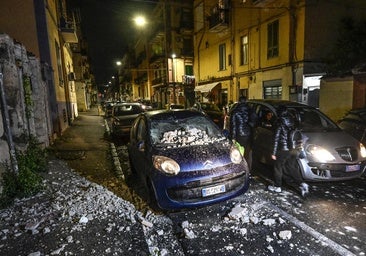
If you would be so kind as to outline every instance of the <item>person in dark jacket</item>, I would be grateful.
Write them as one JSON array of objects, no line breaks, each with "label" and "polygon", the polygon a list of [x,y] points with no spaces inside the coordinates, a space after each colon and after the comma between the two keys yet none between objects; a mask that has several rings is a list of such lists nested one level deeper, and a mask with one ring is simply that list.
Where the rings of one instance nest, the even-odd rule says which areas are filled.
[{"label": "person in dark jacket", "polygon": [[[274,184],[268,186],[268,190],[275,192],[281,192],[282,180],[284,180],[289,185],[299,189],[302,196],[305,196],[309,191],[308,185],[304,183],[300,172],[298,168],[295,168],[297,163],[296,156],[293,152],[296,148],[291,148],[295,145],[289,145],[290,140],[292,133],[296,127],[294,118],[288,111],[285,106],[280,106],[277,111],[278,113],[278,120],[276,126],[274,137],[274,143],[273,148],[272,159],[275,160],[274,167]],[[295,146],[299,148],[299,145]]]},{"label": "person in dark jacket", "polygon": [[[251,129],[252,129],[250,124],[251,120],[251,112],[250,108],[247,103],[247,100],[245,96],[241,96],[237,105],[233,110],[230,116],[230,136],[234,143],[237,142],[244,147],[244,157],[249,165],[251,163],[251,159],[249,159],[250,155],[251,139]],[[250,170],[250,165],[249,168]]]}]

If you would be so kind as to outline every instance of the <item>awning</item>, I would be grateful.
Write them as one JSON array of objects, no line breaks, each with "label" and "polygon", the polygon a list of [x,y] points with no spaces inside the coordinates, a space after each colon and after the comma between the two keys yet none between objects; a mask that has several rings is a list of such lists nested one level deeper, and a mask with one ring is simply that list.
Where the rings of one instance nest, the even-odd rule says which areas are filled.
[{"label": "awning", "polygon": [[219,82],[215,82],[217,83],[213,83],[201,85],[195,87],[194,91],[199,91],[203,93],[209,92],[215,87],[221,83]]}]

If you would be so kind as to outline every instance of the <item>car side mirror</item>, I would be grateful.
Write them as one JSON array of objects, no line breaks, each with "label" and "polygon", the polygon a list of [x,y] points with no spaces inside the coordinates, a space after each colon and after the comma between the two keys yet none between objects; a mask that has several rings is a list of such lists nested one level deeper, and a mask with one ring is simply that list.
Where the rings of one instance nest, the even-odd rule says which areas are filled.
[{"label": "car side mirror", "polygon": [[140,141],[137,143],[137,147],[139,151],[144,152],[145,150],[145,141]]}]

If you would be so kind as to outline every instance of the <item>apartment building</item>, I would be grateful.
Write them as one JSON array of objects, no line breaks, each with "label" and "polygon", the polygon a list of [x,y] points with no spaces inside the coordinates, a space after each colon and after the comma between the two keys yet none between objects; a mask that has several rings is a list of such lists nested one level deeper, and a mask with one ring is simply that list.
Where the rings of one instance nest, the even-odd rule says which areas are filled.
[{"label": "apartment building", "polygon": [[340,20],[346,17],[351,17],[355,20],[364,18],[366,2],[361,0],[343,1],[288,0],[194,0],[194,74],[196,81],[196,91],[204,101],[212,101],[220,105],[224,105],[231,101],[236,101],[241,94],[251,98],[288,99],[319,107],[319,99],[320,79],[325,73],[325,60],[335,44]]},{"label": "apartment building", "polygon": [[74,78],[74,69],[71,45],[78,42],[74,24],[74,19],[67,14],[66,9],[66,4],[65,0],[56,1],[52,0],[40,1],[7,0],[1,2],[0,15],[0,31],[8,35],[15,40],[23,44],[31,55],[32,54],[43,63],[42,70],[44,79],[48,85],[48,98],[51,115],[52,133],[50,137],[56,136],[64,131],[78,114],[76,94]]}]

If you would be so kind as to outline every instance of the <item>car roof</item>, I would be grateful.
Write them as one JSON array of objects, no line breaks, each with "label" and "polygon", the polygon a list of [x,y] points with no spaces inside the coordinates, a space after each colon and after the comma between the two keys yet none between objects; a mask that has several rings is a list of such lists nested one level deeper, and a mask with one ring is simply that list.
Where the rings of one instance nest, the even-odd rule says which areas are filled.
[{"label": "car roof", "polygon": [[314,108],[308,105],[297,102],[287,100],[275,99],[251,99],[246,101],[249,103],[251,102],[254,103],[263,103],[274,106],[274,107],[278,108],[279,106],[296,107],[309,107]]},{"label": "car roof", "polygon": [[116,103],[115,106],[132,105],[136,105],[140,106],[143,104],[136,102],[118,102],[120,103]]}]

